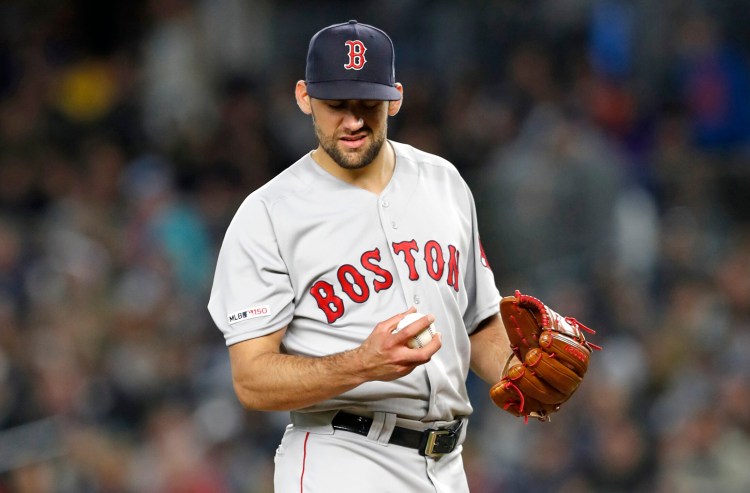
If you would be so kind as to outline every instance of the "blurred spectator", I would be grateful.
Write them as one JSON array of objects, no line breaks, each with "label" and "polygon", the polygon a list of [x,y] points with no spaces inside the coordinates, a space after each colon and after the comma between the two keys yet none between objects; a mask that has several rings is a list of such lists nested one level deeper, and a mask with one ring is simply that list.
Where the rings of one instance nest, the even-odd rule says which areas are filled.
[{"label": "blurred spectator", "polygon": [[142,62],[143,85],[141,92],[143,99],[144,120],[143,124],[154,145],[166,149],[181,144],[201,145],[206,141],[216,123],[216,95],[212,86],[214,74],[200,34],[197,17],[193,3],[185,0],[148,0],[148,7],[151,18],[151,31],[144,37]]},{"label": "blurred spectator", "polygon": [[208,234],[202,219],[192,207],[179,199],[170,165],[158,156],[145,154],[130,164],[123,178],[123,194],[129,211],[126,227],[126,260],[129,264],[151,270],[163,281],[174,285],[178,290],[175,294],[203,294],[213,261]]},{"label": "blurred spectator", "polygon": [[688,109],[694,142],[698,148],[716,151],[729,151],[747,146],[750,135],[750,74],[747,60],[723,38],[721,30],[716,21],[707,14],[700,12],[688,16],[680,25],[677,34],[678,40],[677,89],[680,93],[682,100]]},{"label": "blurred spectator", "polygon": [[618,163],[620,157],[590,128],[565,116],[556,105],[539,103],[532,109],[522,125],[518,138],[509,145],[501,148],[490,168],[482,171],[483,181],[477,192],[479,205],[486,215],[483,237],[488,255],[502,287],[506,282],[515,286],[525,285],[550,290],[562,281],[581,282],[592,274],[598,263],[611,256],[615,204],[621,191]]}]

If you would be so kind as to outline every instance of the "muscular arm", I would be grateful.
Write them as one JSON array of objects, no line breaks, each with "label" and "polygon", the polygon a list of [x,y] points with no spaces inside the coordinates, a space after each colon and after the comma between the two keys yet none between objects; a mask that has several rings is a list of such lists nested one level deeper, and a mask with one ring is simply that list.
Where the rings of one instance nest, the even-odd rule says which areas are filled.
[{"label": "muscular arm", "polygon": [[498,382],[502,377],[502,370],[508,357],[511,353],[510,345],[501,317],[497,314],[483,321],[470,337],[471,345],[471,369],[483,380],[491,384]]},{"label": "muscular arm", "polygon": [[413,309],[378,324],[368,338],[357,348],[323,357],[310,357],[281,354],[280,347],[285,330],[232,345],[229,350],[234,388],[241,403],[248,409],[275,411],[299,409],[328,399],[356,387],[364,382],[378,380],[388,381],[406,375],[419,365],[426,363],[441,346],[440,337],[436,337],[422,349],[409,349],[405,342],[430,324],[433,319],[422,318],[414,322],[396,334],[391,333],[403,316]]}]

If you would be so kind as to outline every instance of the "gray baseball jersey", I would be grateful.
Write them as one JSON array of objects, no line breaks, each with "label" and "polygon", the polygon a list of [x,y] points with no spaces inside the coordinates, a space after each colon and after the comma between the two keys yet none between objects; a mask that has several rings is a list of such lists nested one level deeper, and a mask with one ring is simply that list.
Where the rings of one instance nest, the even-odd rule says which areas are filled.
[{"label": "gray baseball jersey", "polygon": [[441,158],[389,140],[397,156],[393,177],[379,196],[330,176],[308,154],[245,199],[229,226],[218,259],[208,311],[230,345],[288,327],[282,343],[288,354],[321,356],[355,348],[365,340],[377,323],[415,305],[419,312],[435,314],[435,326],[442,334],[442,347],[429,362],[402,378],[389,382],[370,382],[301,411],[345,409],[355,412],[387,411],[409,419],[428,421],[449,420],[472,413],[465,385],[469,368],[470,350],[469,336],[481,321],[498,312],[499,294],[479,241],[473,195],[453,165]]}]

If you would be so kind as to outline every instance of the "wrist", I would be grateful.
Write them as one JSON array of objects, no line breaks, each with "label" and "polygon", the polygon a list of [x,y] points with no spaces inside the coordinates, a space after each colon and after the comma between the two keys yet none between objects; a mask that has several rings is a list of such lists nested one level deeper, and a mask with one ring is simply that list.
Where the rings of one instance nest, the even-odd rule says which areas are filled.
[{"label": "wrist", "polygon": [[361,346],[340,354],[341,360],[337,362],[339,367],[343,372],[342,376],[345,381],[349,381],[354,387],[370,380],[367,366]]}]

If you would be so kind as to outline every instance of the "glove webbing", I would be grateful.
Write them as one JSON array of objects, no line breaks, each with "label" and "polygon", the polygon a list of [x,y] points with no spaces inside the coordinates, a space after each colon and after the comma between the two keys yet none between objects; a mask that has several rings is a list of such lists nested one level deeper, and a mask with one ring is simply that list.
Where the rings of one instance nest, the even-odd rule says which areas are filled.
[{"label": "glove webbing", "polygon": [[[515,297],[519,300],[516,309],[520,311],[518,305],[529,305],[529,304],[535,307],[541,316],[541,325],[546,329],[551,329],[547,306],[536,297],[522,294],[519,290],[515,290]],[[578,321],[573,317],[563,317],[564,320],[572,326],[577,327],[591,334],[595,334],[596,331],[586,326]],[[592,349],[601,350],[601,346],[586,341],[584,343]],[[522,334],[519,325],[515,318],[516,317],[511,317],[515,323],[515,329],[521,336]],[[528,341],[522,337],[528,346]]]}]

